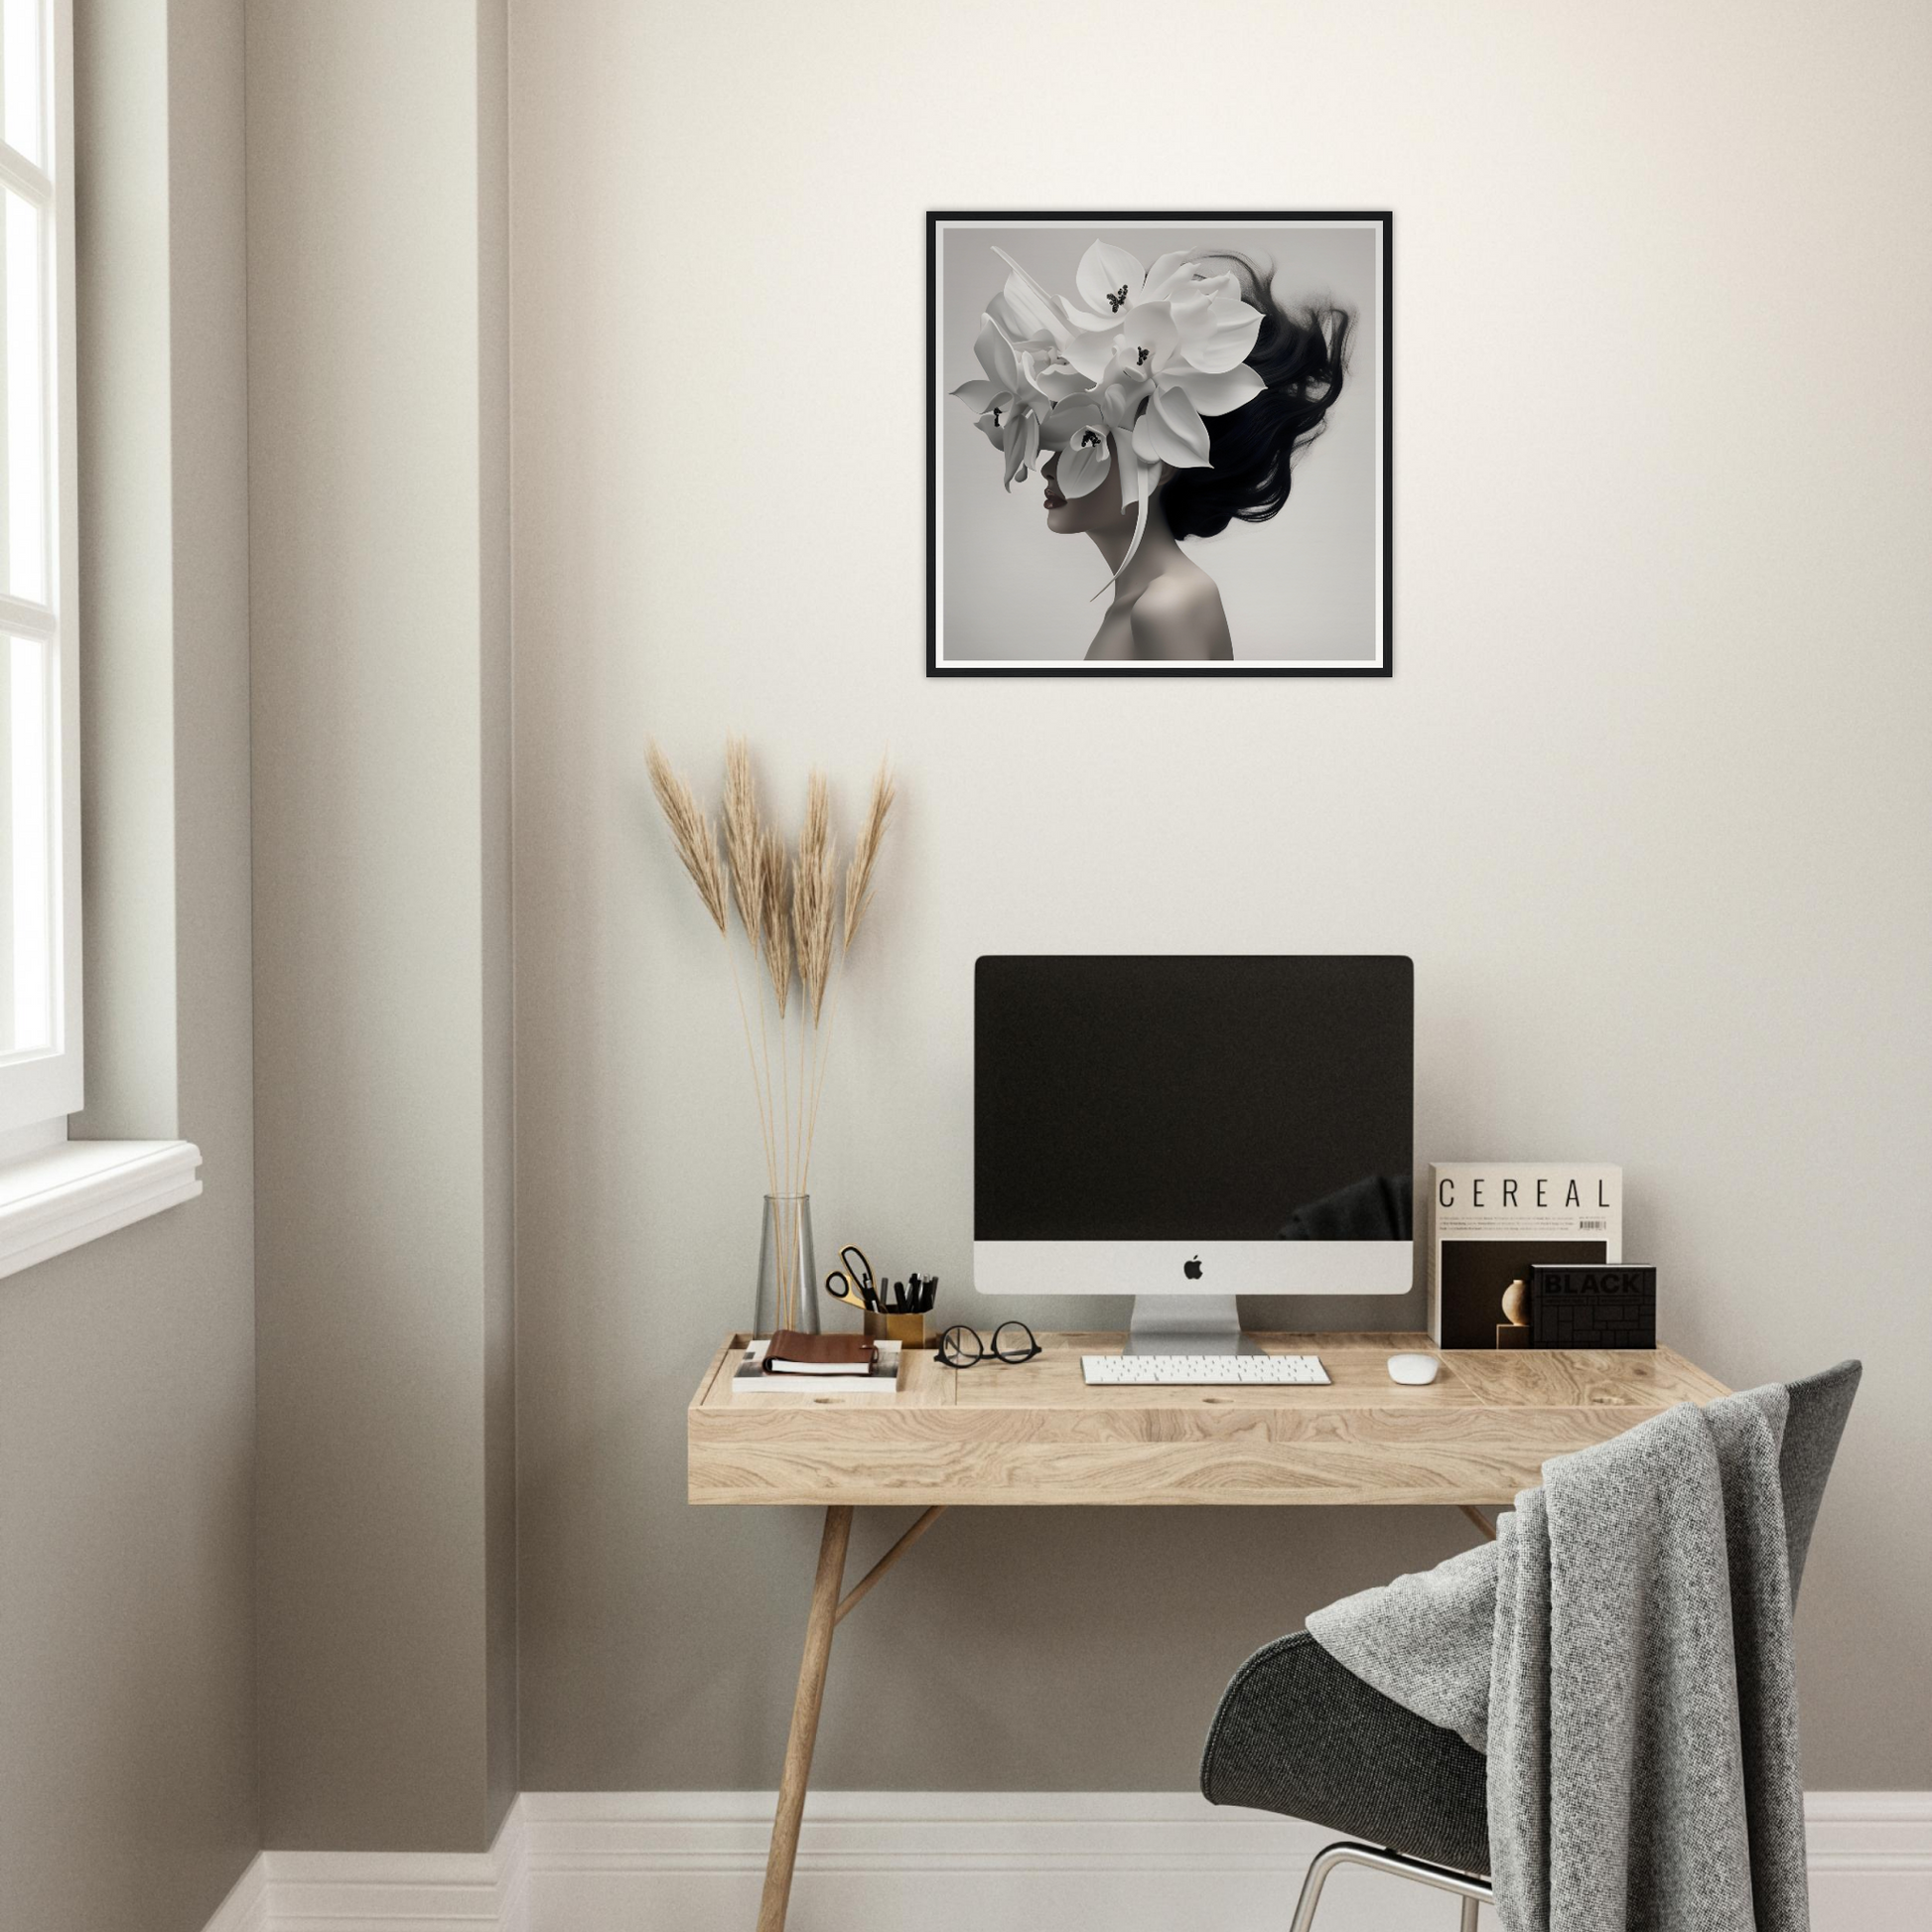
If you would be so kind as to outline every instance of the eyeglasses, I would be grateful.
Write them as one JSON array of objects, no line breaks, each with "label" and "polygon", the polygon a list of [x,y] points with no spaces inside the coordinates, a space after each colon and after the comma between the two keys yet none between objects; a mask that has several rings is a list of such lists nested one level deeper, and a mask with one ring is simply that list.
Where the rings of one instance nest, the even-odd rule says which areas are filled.
[{"label": "eyeglasses", "polygon": [[955,1324],[944,1331],[938,1340],[937,1353],[941,1364],[959,1369],[969,1368],[991,1358],[1011,1365],[1027,1361],[1043,1352],[1029,1324],[1016,1319],[1003,1322],[994,1332],[990,1349],[977,1330],[963,1324]]}]

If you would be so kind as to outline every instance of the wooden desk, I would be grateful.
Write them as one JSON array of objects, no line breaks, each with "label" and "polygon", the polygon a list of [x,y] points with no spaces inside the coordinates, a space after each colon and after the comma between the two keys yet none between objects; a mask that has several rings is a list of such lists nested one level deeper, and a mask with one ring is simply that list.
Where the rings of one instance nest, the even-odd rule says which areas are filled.
[{"label": "wooden desk", "polygon": [[[1426,1335],[1399,1333],[1269,1334],[1255,1337],[1267,1351],[1316,1353],[1332,1378],[1329,1386],[1194,1388],[1085,1386],[1079,1355],[1120,1349],[1119,1333],[1040,1334],[1044,1353],[1030,1363],[948,1370],[929,1351],[909,1351],[897,1397],[813,1395],[733,1399],[728,1380],[748,1337],[734,1334],[713,1357],[688,1411],[688,1497],[696,1505],[823,1505],[826,1514],[758,1930],[782,1932],[833,1629],[949,1506],[1446,1505],[1461,1509],[1487,1536],[1495,1533],[1478,1506],[1506,1505],[1540,1481],[1543,1460],[1604,1441],[1684,1400],[1704,1404],[1726,1389],[1672,1350],[1445,1352],[1439,1380],[1423,1388],[1394,1385],[1384,1365],[1393,1351],[1433,1352]],[[840,1595],[854,1507],[919,1507],[924,1511],[862,1581]]]}]

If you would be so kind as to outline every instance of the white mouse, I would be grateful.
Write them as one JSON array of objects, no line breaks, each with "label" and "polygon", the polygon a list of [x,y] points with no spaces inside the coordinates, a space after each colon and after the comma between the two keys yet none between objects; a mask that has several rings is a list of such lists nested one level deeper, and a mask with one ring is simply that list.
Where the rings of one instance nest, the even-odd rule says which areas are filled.
[{"label": "white mouse", "polygon": [[1392,1381],[1406,1385],[1425,1385],[1436,1381],[1441,1366],[1440,1359],[1433,1354],[1407,1352],[1390,1355],[1387,1362],[1387,1369]]}]

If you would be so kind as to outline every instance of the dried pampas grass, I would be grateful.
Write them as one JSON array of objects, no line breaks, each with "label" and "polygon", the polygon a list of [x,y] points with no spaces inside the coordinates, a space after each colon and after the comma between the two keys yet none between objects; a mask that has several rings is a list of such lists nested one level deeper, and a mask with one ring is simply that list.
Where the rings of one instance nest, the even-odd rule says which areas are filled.
[{"label": "dried pampas grass", "polygon": [[819,1023],[833,960],[836,913],[835,862],[830,822],[829,789],[821,772],[813,771],[808,782],[806,812],[793,874],[793,926],[800,983],[814,1026]]},{"label": "dried pampas grass", "polygon": [[648,743],[646,760],[651,785],[672,834],[674,846],[721,935],[727,932],[726,888],[711,821],[699,806],[689,784],[672,768],[654,740]]},{"label": "dried pampas grass", "polygon": [[872,900],[872,877],[896,796],[896,785],[887,762],[883,759],[875,778],[868,809],[847,871],[843,945],[849,950]]},{"label": "dried pampas grass", "polygon": [[759,811],[749,747],[742,735],[727,739],[723,814],[731,879],[740,916],[748,933],[759,931],[762,916],[763,885]]},{"label": "dried pampas grass", "polygon": [[793,968],[790,922],[790,871],[782,841],[768,826],[761,831],[760,869],[762,890],[759,942],[781,1025],[786,1016]]},{"label": "dried pampas grass", "polygon": [[[804,1191],[845,961],[873,900],[875,871],[897,793],[889,766],[882,761],[845,871],[843,921],[838,908],[839,844],[832,822],[830,789],[821,771],[811,771],[795,855],[762,813],[748,742],[735,734],[726,741],[722,817],[724,854],[721,860],[717,832],[692,791],[652,740],[647,746],[647,769],[675,848],[713,922],[727,942],[759,1107],[769,1189],[775,1196]],[[733,904],[755,965],[752,994],[759,1009],[755,1041],[729,926]],[[794,987],[798,991],[797,1091],[793,1096],[789,1026]],[[778,1029],[774,1050],[763,996],[767,986]]]}]

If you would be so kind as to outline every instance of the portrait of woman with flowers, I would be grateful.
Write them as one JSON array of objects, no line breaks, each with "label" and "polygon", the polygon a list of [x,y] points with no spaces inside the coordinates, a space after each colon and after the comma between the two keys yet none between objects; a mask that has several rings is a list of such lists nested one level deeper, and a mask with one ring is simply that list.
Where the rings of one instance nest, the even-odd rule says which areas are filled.
[{"label": "portrait of woman with flowers", "polygon": [[[928,671],[1386,673],[1389,669],[1388,214],[1188,216],[937,214],[928,215]],[[1042,542],[1039,507],[1047,536],[1085,535],[1082,547]]]}]

